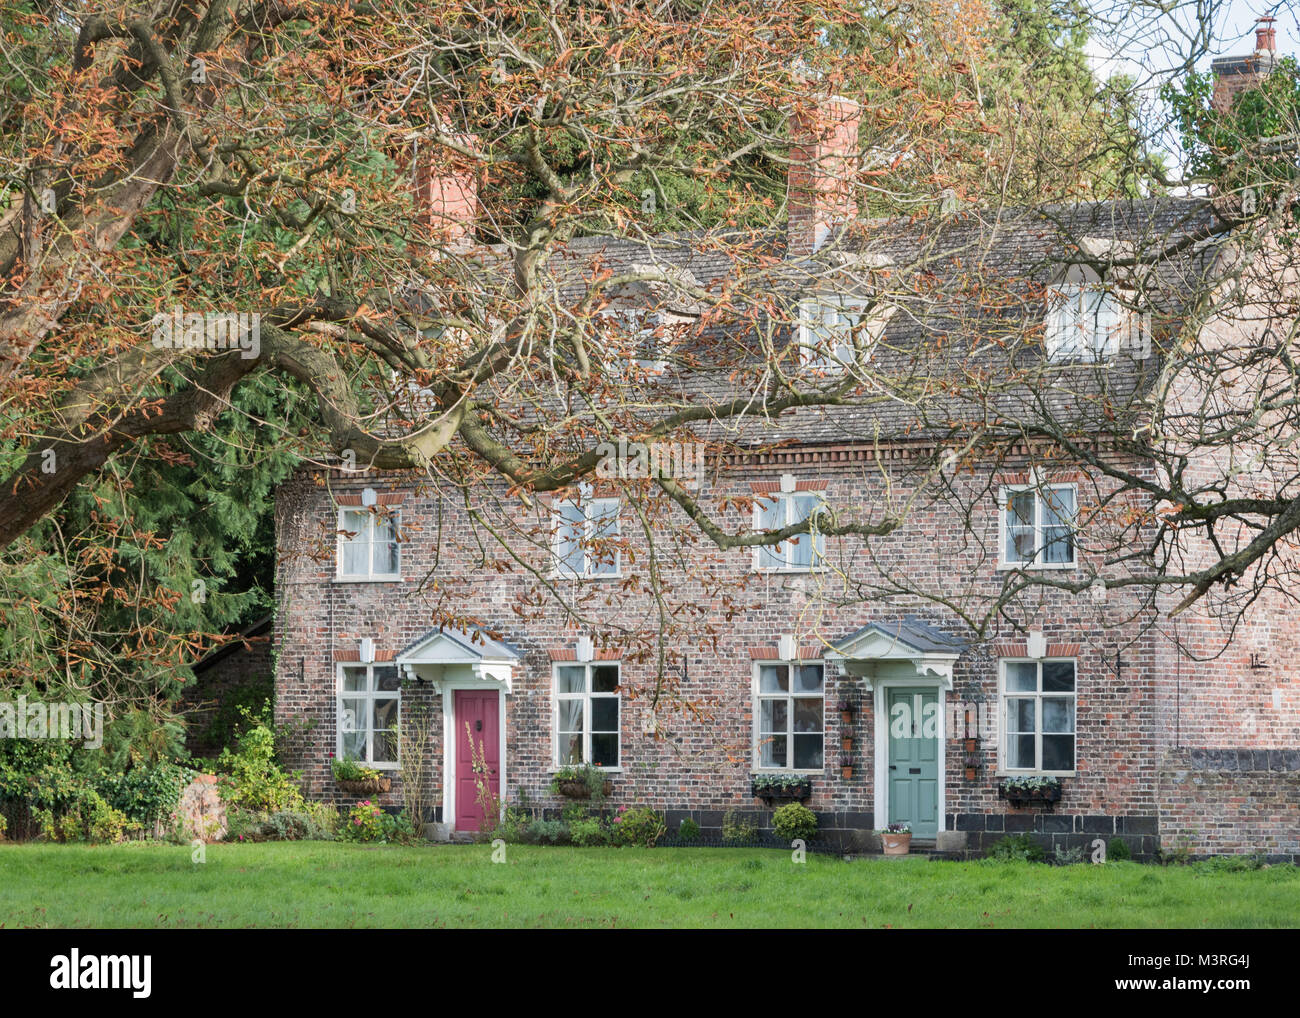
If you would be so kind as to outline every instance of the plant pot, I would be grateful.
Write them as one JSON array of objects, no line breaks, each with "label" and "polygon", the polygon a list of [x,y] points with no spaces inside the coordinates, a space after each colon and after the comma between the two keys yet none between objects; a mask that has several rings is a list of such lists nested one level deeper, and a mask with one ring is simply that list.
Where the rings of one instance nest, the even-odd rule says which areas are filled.
[{"label": "plant pot", "polygon": [[974,738],[967,738],[963,740],[964,744],[964,751],[967,753],[973,753],[977,752],[977,746],[978,740]]},{"label": "plant pot", "polygon": [[840,717],[841,723],[847,725],[852,724],[853,718],[853,713],[850,711],[840,711]]},{"label": "plant pot", "polygon": [[345,792],[351,795],[370,795],[390,792],[392,785],[392,778],[382,776],[374,779],[354,780],[337,779],[337,785]]},{"label": "plant pot", "polygon": [[853,774],[853,767],[849,766],[850,767],[841,767],[841,775],[844,780],[848,780],[852,778]]},{"label": "plant pot", "polygon": [[882,833],[881,837],[884,856],[899,856],[909,854],[912,835],[909,831],[908,833]]},{"label": "plant pot", "polygon": [[841,738],[841,751],[847,753],[852,752],[854,739],[850,736],[846,736]]},{"label": "plant pot", "polygon": [[[585,782],[579,781],[558,781],[557,786],[560,795],[573,799],[591,799],[591,790]],[[609,796],[613,791],[613,781],[607,780],[603,782],[602,795]]]},{"label": "plant pot", "polygon": [[972,781],[976,779],[977,769],[973,767],[965,767],[965,780]]}]

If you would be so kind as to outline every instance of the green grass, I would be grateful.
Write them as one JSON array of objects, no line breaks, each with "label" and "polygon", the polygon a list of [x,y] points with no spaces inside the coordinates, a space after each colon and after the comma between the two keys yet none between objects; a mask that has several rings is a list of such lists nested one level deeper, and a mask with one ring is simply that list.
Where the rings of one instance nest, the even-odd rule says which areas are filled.
[{"label": "green grass", "polygon": [[1300,925],[1300,870],[1290,866],[1243,872],[1210,872],[1194,866],[1161,868],[1130,863],[1052,867],[1024,863],[932,862],[919,858],[854,860],[815,856],[797,866],[784,851],[729,849],[590,849],[508,846],[505,864],[493,864],[491,846],[370,847],[328,843],[207,845],[205,863],[194,864],[188,847],[135,843],[117,846],[0,844],[0,927],[802,927],[1175,927],[1287,927]]}]

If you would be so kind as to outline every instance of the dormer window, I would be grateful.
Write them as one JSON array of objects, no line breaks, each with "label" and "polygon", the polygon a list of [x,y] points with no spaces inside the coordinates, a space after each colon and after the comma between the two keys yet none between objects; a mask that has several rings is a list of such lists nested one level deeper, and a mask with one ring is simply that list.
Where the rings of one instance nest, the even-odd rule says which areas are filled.
[{"label": "dormer window", "polygon": [[1045,342],[1049,359],[1056,361],[1099,361],[1109,359],[1119,352],[1124,335],[1129,331],[1129,314],[1115,295],[1094,284],[1064,284],[1050,290]]},{"label": "dormer window", "polygon": [[866,330],[860,328],[867,311],[864,302],[846,297],[821,296],[800,301],[797,332],[801,364],[806,367],[822,370],[836,371],[860,361],[858,346],[874,342],[875,337],[865,335]]}]

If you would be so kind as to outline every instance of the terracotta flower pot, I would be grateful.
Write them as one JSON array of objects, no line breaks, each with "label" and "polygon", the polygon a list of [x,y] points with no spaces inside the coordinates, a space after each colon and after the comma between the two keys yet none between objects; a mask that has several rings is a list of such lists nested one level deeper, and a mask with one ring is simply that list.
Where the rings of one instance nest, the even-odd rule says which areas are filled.
[{"label": "terracotta flower pot", "polygon": [[845,767],[841,767],[841,772],[843,780],[848,780],[852,778],[853,774],[853,767],[849,766]]},{"label": "terracotta flower pot", "polygon": [[848,753],[852,751],[853,747],[853,738],[850,736],[846,736],[841,738],[841,748],[842,752]]},{"label": "terracotta flower pot", "polygon": [[963,740],[964,742],[964,751],[968,753],[973,753],[977,751],[977,739],[971,738],[967,738]]},{"label": "terracotta flower pot", "polygon": [[972,767],[965,767],[965,779],[969,781],[971,780],[975,780],[977,772],[976,768]]},{"label": "terracotta flower pot", "polygon": [[853,713],[850,711],[840,711],[840,717],[841,723],[847,725],[851,724],[853,719]]},{"label": "terracotta flower pot", "polygon": [[909,854],[912,835],[909,831],[908,833],[881,833],[883,849],[883,854],[889,856],[899,856]]}]

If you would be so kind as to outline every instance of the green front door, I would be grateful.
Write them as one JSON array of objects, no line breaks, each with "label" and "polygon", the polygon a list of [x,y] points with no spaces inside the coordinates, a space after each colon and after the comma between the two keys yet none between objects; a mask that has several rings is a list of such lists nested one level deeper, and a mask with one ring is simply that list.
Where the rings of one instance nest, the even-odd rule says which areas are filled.
[{"label": "green front door", "polygon": [[938,832],[939,796],[938,768],[940,723],[938,690],[887,689],[888,725],[888,819],[890,823],[907,822],[916,838],[934,838]]}]

